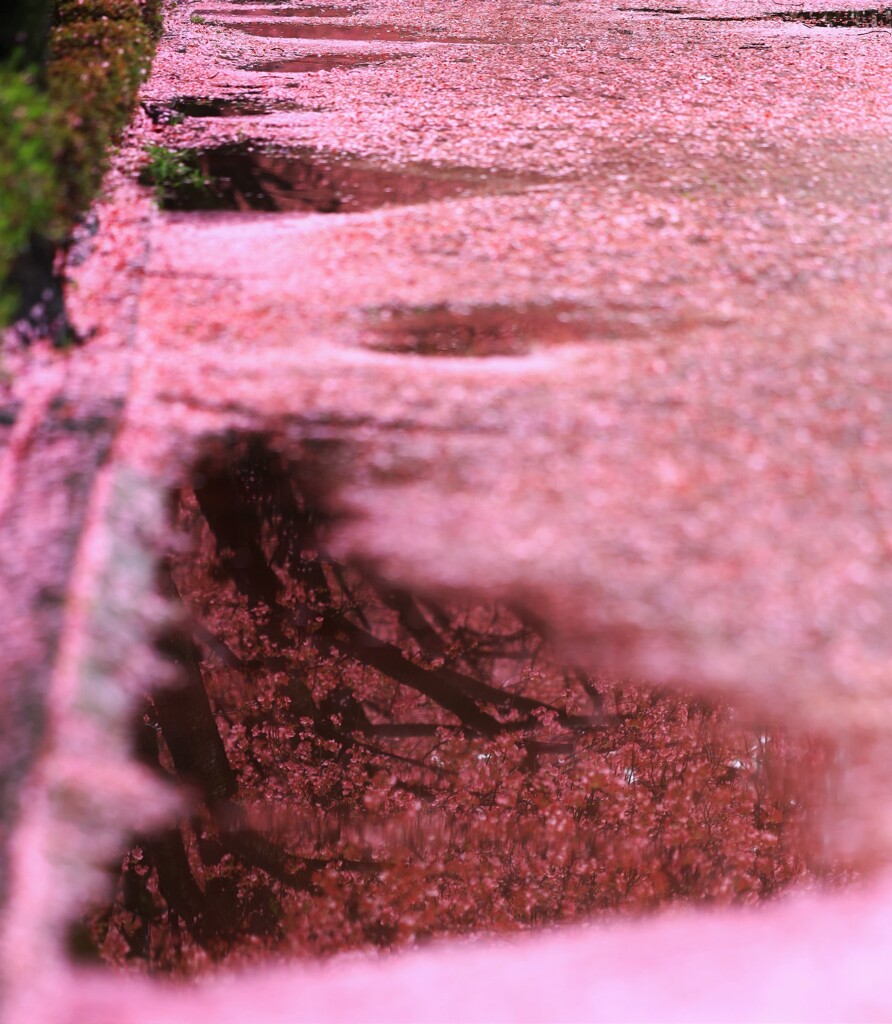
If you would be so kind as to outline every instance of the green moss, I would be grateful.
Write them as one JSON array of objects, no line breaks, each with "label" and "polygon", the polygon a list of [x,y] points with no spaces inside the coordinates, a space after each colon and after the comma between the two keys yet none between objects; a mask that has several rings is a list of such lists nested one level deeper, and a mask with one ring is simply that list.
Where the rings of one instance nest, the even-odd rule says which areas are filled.
[{"label": "green moss", "polygon": [[[56,0],[47,65],[39,75],[45,91],[38,87],[36,73],[0,67],[0,282],[8,281],[12,264],[30,248],[35,235],[61,245],[76,218],[95,196],[107,168],[109,155],[134,107],[141,82],[147,74],[155,42],[161,27],[161,0]],[[13,309],[8,299],[0,308],[0,323],[7,321]]]},{"label": "green moss", "polygon": [[[60,187],[59,164],[61,141],[57,122],[48,99],[35,85],[31,74],[0,68],[0,282],[5,281],[15,258],[27,248],[34,233],[49,234],[59,229],[56,221],[57,201]],[[0,323],[14,312],[15,298],[4,288],[0,298]]]},{"label": "green moss", "polygon": [[108,155],[132,111],[140,84],[147,73],[153,46],[153,31],[143,18],[141,6],[130,0],[86,0],[82,5],[73,0],[60,0],[50,43],[50,61],[47,74],[48,89],[53,104],[65,126],[65,163],[71,170],[60,198],[61,211],[70,219],[93,198],[107,167]]}]

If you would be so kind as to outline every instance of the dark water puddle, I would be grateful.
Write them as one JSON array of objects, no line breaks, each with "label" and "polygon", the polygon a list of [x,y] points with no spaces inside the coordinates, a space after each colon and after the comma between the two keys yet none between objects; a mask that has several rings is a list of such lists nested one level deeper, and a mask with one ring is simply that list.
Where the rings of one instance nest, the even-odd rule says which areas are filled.
[{"label": "dark water puddle", "polygon": [[326,54],[307,55],[291,59],[267,61],[250,66],[245,70],[270,73],[295,74],[312,73],[337,69],[349,70],[364,67],[379,65],[390,61],[408,59],[408,55],[396,54],[355,54],[332,53]]},{"label": "dark water puddle", "polygon": [[410,42],[476,43],[488,42],[478,38],[434,33],[388,25],[332,25],[261,22],[227,22],[226,27],[256,36],[275,38],[311,39],[316,40]]},{"label": "dark water puddle", "polygon": [[206,184],[200,186],[190,181],[164,195],[162,205],[167,210],[196,210],[339,213],[363,212],[385,206],[415,204],[492,192],[508,192],[542,180],[468,168],[444,168],[420,164],[392,169],[357,160],[339,159],[308,149],[283,153],[265,152],[250,143],[238,143],[189,154],[189,158]]},{"label": "dark water puddle", "polygon": [[777,21],[802,24],[809,27],[854,28],[866,29],[892,27],[892,9],[862,9],[857,10],[795,11],[784,11],[752,16],[724,16],[692,15],[686,16],[683,20],[715,22],[754,22]]},{"label": "dark water puddle", "polygon": [[702,326],[724,326],[725,322],[685,310],[673,310],[606,299],[599,307],[568,301],[513,306],[497,304],[462,306],[442,304],[420,307],[394,306],[369,311],[360,332],[363,343],[376,351],[431,356],[472,357],[521,356],[538,349],[565,344],[587,342],[594,344],[647,339],[683,332]]},{"label": "dark water puddle", "polygon": [[16,423],[22,403],[17,401],[7,402],[0,401],[0,428],[11,427]]},{"label": "dark water puddle", "polygon": [[268,113],[267,107],[258,101],[243,97],[233,98],[214,98],[190,96],[183,96],[161,103],[144,103],[143,108],[155,124],[176,124],[188,117],[208,118],[225,117],[254,116]]},{"label": "dark water puddle", "polygon": [[368,345],[379,351],[434,356],[478,357],[524,355],[536,347],[584,340],[597,334],[605,325],[591,310],[572,303],[554,303],[545,305],[510,306],[488,305],[459,308],[441,305],[421,309],[394,307],[378,311],[372,316],[373,332]]},{"label": "dark water puddle", "polygon": [[[353,16],[360,12],[363,8],[355,6],[320,5],[308,5],[296,7],[282,8],[267,11],[245,12],[241,16],[285,19],[305,17],[310,18],[345,18]],[[197,11],[198,16],[208,17],[222,16],[233,13],[225,8],[216,8]],[[258,5],[266,0],[230,0],[234,3]],[[278,3],[280,0],[267,0],[271,3]]]},{"label": "dark water puddle", "polygon": [[684,15],[682,20],[705,22],[717,22],[715,23],[762,21],[766,20],[766,16],[723,16],[701,15]]},{"label": "dark water puddle", "polygon": [[0,395],[0,451],[1,453],[8,442],[20,414],[22,402],[14,400],[6,400]]},{"label": "dark water puddle", "polygon": [[777,12],[766,16],[768,20],[802,23],[811,27],[858,28],[875,28],[892,27],[892,9],[879,8],[881,9],[802,11]]},{"label": "dark water puddle", "polygon": [[326,543],[333,521],[322,484],[341,455],[336,442],[305,444],[297,462],[290,462],[260,437],[214,447],[195,467],[191,482],[171,498],[173,551],[159,572],[159,589],[179,614],[179,625],[159,641],[179,683],[146,694],[135,720],[135,746],[142,761],[188,792],[191,812],[159,833],[135,836],[113,870],[109,899],[76,924],[71,950],[128,968],[187,975],[225,959],[326,955],[357,948],[411,946],[443,935],[523,931],[623,911],[635,913],[677,901],[753,901],[833,873],[813,856],[816,814],[831,752],[814,741],[743,727],[725,707],[611,682],[562,663],[537,626],[535,610],[415,593],[332,557]]}]

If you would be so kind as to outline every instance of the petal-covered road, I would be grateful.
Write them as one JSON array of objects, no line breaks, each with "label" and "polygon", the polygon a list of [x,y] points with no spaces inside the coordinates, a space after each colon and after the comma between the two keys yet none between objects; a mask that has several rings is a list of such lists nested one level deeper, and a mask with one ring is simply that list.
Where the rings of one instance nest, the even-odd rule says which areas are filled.
[{"label": "petal-covered road", "polygon": [[[885,847],[892,825],[882,787],[892,722],[892,133],[892,49],[881,19],[845,27],[777,18],[778,4],[694,2],[662,11],[602,3],[373,0],[339,7],[189,1],[172,7],[129,154],[148,144],[195,149],[220,184],[212,202],[188,196],[162,211],[122,176],[103,207],[99,234],[74,270],[77,325],[96,338],[60,367],[24,361],[18,384],[25,411],[12,429],[0,489],[16,550],[3,552],[3,583],[27,633],[38,620],[52,640],[23,640],[10,661],[45,677],[59,724],[38,765],[39,793],[19,823],[18,884],[7,923],[6,967],[31,1020],[152,1021],[152,996],[122,1009],[116,983],[95,982],[63,1008],[42,985],[19,984],[29,964],[48,955],[34,917],[50,927],[70,906],[55,896],[69,868],[52,855],[64,815],[53,781],[71,763],[94,784],[115,762],[97,738],[124,725],[80,696],[117,694],[144,661],[144,593],[163,520],[162,499],[211,439],[260,433],[305,466],[337,520],[334,549],[421,593],[487,595],[529,610],[580,666],[720,693],[793,724],[846,737],[867,753],[857,794],[869,810],[871,842]],[[880,982],[889,943],[885,912],[813,900],[756,920],[679,918],[603,936],[580,932],[512,947],[512,972],[549,984],[545,962],[569,963],[553,1019],[885,1019],[892,1005]],[[255,981],[258,993],[303,991],[282,1019],[547,1019],[549,1003],[511,987],[502,950],[345,967],[336,978]],[[41,428],[70,401],[95,427],[74,461],[85,466],[74,506],[50,512],[38,541],[28,518]],[[54,541],[60,552],[41,587],[24,579],[19,558]],[[430,976],[446,994],[429,1012],[400,993],[421,992]],[[117,787],[124,825],[140,785],[137,777]],[[69,595],[64,617],[41,606],[47,586]],[[167,1002],[163,1020],[193,1019],[196,1005]],[[220,1006],[218,1020],[248,1020],[244,1005]],[[102,633],[110,602],[123,627],[114,638]]]}]

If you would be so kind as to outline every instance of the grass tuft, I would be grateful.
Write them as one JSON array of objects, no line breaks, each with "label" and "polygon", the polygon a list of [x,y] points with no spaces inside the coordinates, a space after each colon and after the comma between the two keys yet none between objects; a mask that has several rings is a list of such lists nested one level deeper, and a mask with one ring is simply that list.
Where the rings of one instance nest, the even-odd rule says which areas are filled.
[{"label": "grass tuft", "polygon": [[208,191],[208,186],[197,163],[197,155],[193,150],[185,149],[178,150],[159,145],[151,145],[144,148],[149,160],[140,175],[141,183],[154,186],[156,201],[163,206],[184,191],[203,193]]}]

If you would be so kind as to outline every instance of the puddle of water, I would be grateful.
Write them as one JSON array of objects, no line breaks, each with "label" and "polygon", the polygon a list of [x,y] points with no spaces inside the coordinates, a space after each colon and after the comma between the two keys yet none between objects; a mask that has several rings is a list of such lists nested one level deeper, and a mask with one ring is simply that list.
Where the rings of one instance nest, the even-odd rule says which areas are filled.
[{"label": "puddle of water", "polygon": [[[239,12],[243,16],[284,19],[305,17],[310,18],[345,18],[353,16],[360,12],[362,8],[356,6],[318,5],[308,5],[304,6],[264,11]],[[196,12],[199,16],[208,17],[224,16],[233,12],[223,8],[201,10]],[[242,4],[277,3],[281,0],[231,0],[231,2]]]},{"label": "puddle of water", "polygon": [[737,16],[688,15],[682,20],[717,22],[739,22],[780,21],[803,24],[810,27],[857,28],[866,29],[892,27],[892,9],[864,9],[860,10],[792,11],[771,12],[761,15]]},{"label": "puddle of water", "polygon": [[390,205],[406,205],[499,191],[504,192],[534,183],[533,179],[472,169],[412,165],[399,169],[388,169],[358,161],[340,160],[309,150],[274,153],[264,152],[248,142],[218,147],[193,154],[192,159],[207,183],[203,188],[189,184],[165,195],[162,206],[169,210],[210,210],[335,213],[362,212]]},{"label": "puddle of water", "polygon": [[[421,308],[391,307],[372,314],[373,332],[367,343],[375,350],[433,356],[480,357],[524,355],[537,346],[579,341],[595,335],[604,338],[605,321],[596,317],[592,310],[572,303],[555,303],[546,305],[509,306],[488,305],[459,308],[443,305]],[[617,337],[615,323],[609,337]]]},{"label": "puddle of water", "polygon": [[7,443],[20,414],[21,406],[21,402],[15,401],[6,401],[0,394],[0,453],[2,453],[4,448]]},{"label": "puddle of water", "polygon": [[112,897],[74,930],[78,948],[114,964],[189,975],[226,958],[325,955],[353,948],[408,946],[446,934],[514,932],[617,911],[636,912],[675,901],[752,901],[833,872],[812,855],[816,809],[831,752],[817,743],[739,726],[725,708],[612,683],[563,666],[522,611],[497,605],[449,603],[404,591],[333,560],[324,548],[328,517],[301,479],[319,481],[320,472],[294,468],[258,440],[207,456],[173,505],[180,542],[162,574],[161,590],[182,609],[182,629],[164,639],[163,650],[179,668],[180,686],[148,696],[136,728],[143,760],[189,788],[194,802],[190,816],[159,835],[138,836],[124,858]]},{"label": "puddle of water", "polygon": [[760,15],[752,16],[724,16],[702,15],[685,15],[682,20],[724,23],[725,22],[738,22],[761,21],[765,20],[765,16]]},{"label": "puddle of water", "polygon": [[269,61],[249,66],[246,70],[260,72],[290,74],[312,73],[337,69],[352,69],[377,65],[396,60],[408,59],[408,55],[396,54],[316,54],[290,59]]},{"label": "puddle of water", "polygon": [[892,8],[880,8],[878,9],[775,12],[765,16],[767,19],[803,23],[811,27],[862,28],[892,27]]},{"label": "puddle of water", "polygon": [[191,117],[205,118],[218,117],[256,116],[268,113],[268,109],[262,103],[246,98],[216,98],[185,96],[161,103],[144,103],[143,108],[155,124],[180,124],[184,118]]},{"label": "puddle of water", "polygon": [[515,306],[494,304],[459,307],[442,304],[420,307],[393,306],[368,311],[359,332],[363,344],[377,351],[432,356],[471,357],[522,356],[536,348],[589,341],[595,343],[643,339],[689,330],[698,326],[725,326],[724,322],[689,311],[673,311],[606,300],[599,308],[567,301]]},{"label": "puddle of water", "polygon": [[0,402],[0,428],[15,426],[21,406],[21,402]]},{"label": "puddle of water", "polygon": [[263,37],[326,40],[409,42],[478,43],[488,41],[478,38],[440,34],[387,25],[332,25],[261,22],[227,22],[225,26],[251,35]]}]

